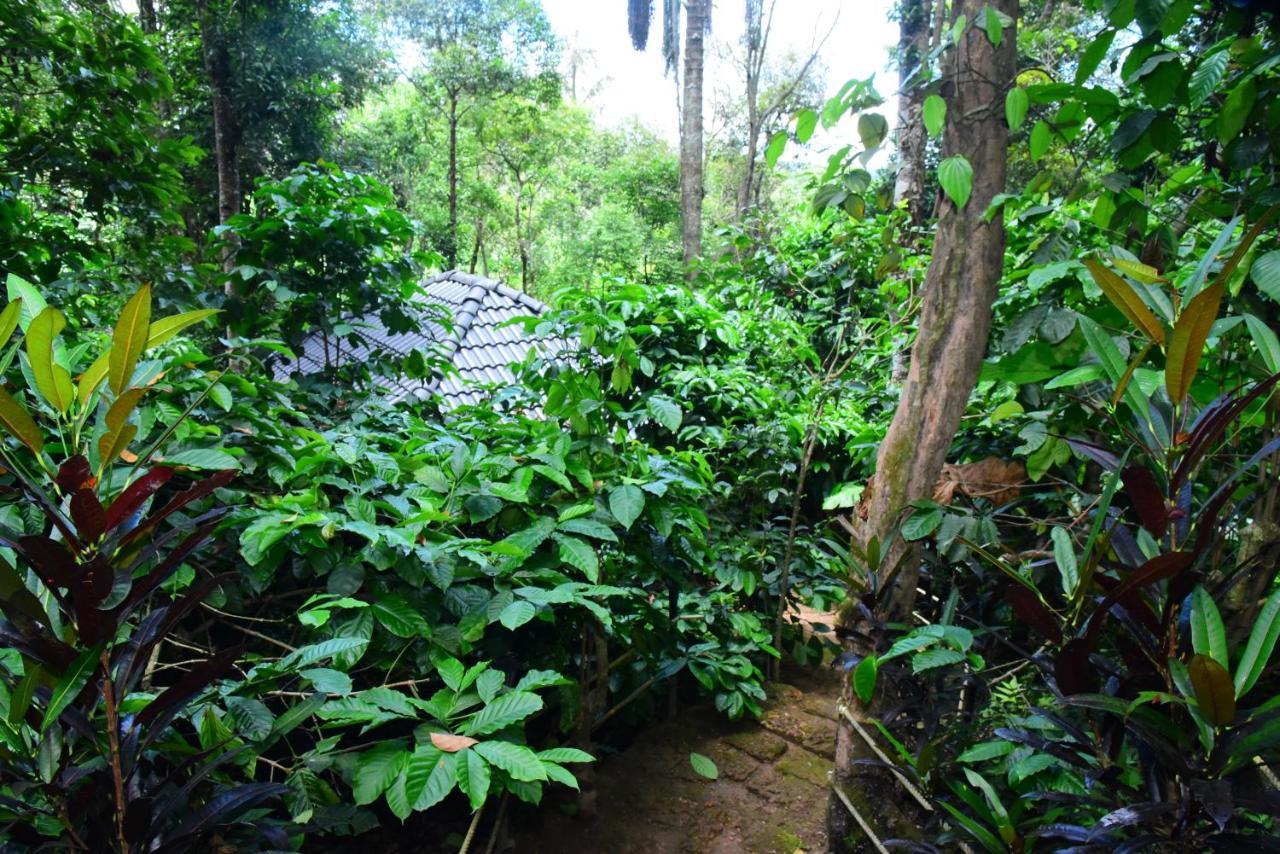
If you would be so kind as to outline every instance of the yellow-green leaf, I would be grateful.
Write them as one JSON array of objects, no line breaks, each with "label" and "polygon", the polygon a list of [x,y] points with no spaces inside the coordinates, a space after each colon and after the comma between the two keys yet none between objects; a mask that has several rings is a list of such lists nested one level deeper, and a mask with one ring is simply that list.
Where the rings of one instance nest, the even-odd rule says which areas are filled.
[{"label": "yellow-green leaf", "polygon": [[66,324],[64,315],[56,308],[47,307],[30,322],[25,342],[31,368],[39,392],[54,409],[61,413],[67,410],[73,400],[73,389],[69,372],[54,361],[54,341]]},{"label": "yellow-green leaf", "polygon": [[151,309],[151,290],[149,285],[145,285],[125,304],[115,327],[108,362],[109,385],[115,395],[119,395],[127,386],[132,376],[138,360],[148,344]]},{"label": "yellow-green leaf", "polygon": [[0,422],[8,432],[24,444],[34,453],[39,454],[43,447],[43,440],[40,431],[31,417],[23,407],[4,389],[0,388]]},{"label": "yellow-green leaf", "polygon": [[1151,340],[1161,345],[1165,344],[1165,330],[1156,317],[1129,284],[1123,279],[1095,259],[1085,259],[1085,264],[1095,282],[1112,303],[1145,335]]},{"label": "yellow-green leaf", "polygon": [[134,388],[126,390],[113,402],[106,415],[106,429],[99,441],[99,452],[103,468],[110,464],[128,445],[136,435],[137,426],[125,424],[144,393],[143,389]]},{"label": "yellow-green leaf", "polygon": [[23,300],[20,297],[9,302],[0,314],[0,345],[7,343],[18,324]]},{"label": "yellow-green leaf", "polygon": [[86,407],[89,396],[93,393],[106,376],[108,371],[109,353],[102,353],[81,376],[78,383],[77,396],[82,408]]},{"label": "yellow-green leaf", "polygon": [[1151,284],[1168,281],[1156,269],[1140,262],[1118,257],[1112,257],[1111,262],[1125,274],[1145,284]]},{"label": "yellow-green leaf", "polygon": [[202,309],[169,316],[158,320],[150,324],[149,332],[145,348],[156,346],[173,338],[181,331],[220,312],[215,309]]},{"label": "yellow-green leaf", "polygon": [[1220,727],[1229,723],[1235,718],[1236,706],[1235,688],[1229,672],[1216,660],[1206,655],[1199,654],[1194,656],[1188,668],[1197,703],[1202,714],[1213,724]]},{"label": "yellow-green leaf", "polygon": [[1187,395],[1196,372],[1203,349],[1217,315],[1224,289],[1224,283],[1221,278],[1195,296],[1184,308],[1179,316],[1169,340],[1166,352],[1166,387],[1172,401],[1179,404]]}]

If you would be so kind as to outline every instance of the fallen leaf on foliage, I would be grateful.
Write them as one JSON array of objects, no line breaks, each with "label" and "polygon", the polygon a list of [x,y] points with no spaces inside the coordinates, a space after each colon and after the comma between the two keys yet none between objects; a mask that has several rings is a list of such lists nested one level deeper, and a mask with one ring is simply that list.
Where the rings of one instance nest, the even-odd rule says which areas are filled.
[{"label": "fallen leaf on foliage", "polygon": [[477,739],[465,736],[443,733],[433,733],[430,736],[432,744],[439,749],[447,753],[454,753],[478,743]]},{"label": "fallen leaf on foliage", "polygon": [[997,506],[1017,498],[1027,477],[1025,465],[1019,461],[1003,461],[996,457],[989,457],[978,462],[963,464],[944,464],[934,491],[933,500],[943,506],[952,503],[957,492],[972,498],[986,498]]}]

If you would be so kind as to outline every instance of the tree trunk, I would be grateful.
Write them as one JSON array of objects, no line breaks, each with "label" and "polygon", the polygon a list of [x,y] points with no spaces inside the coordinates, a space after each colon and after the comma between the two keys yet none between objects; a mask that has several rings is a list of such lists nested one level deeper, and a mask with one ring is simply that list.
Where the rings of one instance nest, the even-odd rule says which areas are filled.
[{"label": "tree trunk", "polygon": [[[1005,189],[1008,134],[1001,106],[1014,77],[1016,29],[1005,27],[999,48],[993,46],[976,20],[987,4],[1016,20],[1018,0],[958,0],[953,12],[966,15],[970,23],[957,48],[959,55],[948,60],[949,78],[943,92],[949,103],[943,141],[943,156],[965,155],[974,170],[971,196],[962,210],[945,198],[940,204],[935,240],[909,373],[889,431],[878,449],[876,472],[860,504],[860,539],[886,538],[909,502],[930,496],[977,378],[988,340],[992,308],[1002,271],[1005,237],[1002,217],[998,212],[989,224],[983,217],[993,196]],[[888,604],[891,613],[908,614],[913,603],[919,566],[909,559],[895,582]],[[853,771],[853,731],[842,721],[837,730],[835,785],[848,785]],[[828,821],[833,850],[842,851],[853,821],[833,793]],[[890,567],[907,546],[895,536],[884,565]],[[845,685],[845,703],[853,705],[850,684]]]},{"label": "tree trunk", "polygon": [[448,242],[445,248],[446,267],[451,269],[456,266],[458,238],[458,100],[456,94],[450,92],[448,102]]},{"label": "tree trunk", "polygon": [[138,4],[139,24],[141,29],[145,34],[152,35],[158,32],[158,18],[155,4],[155,0],[139,0]]},{"label": "tree trunk", "polygon": [[895,203],[901,203],[905,200],[911,223],[916,226],[924,220],[926,213],[924,199],[926,135],[922,115],[922,106],[925,93],[920,74],[922,63],[926,55],[929,33],[931,0],[900,0],[898,8],[900,33],[898,63],[900,79],[896,140],[898,168],[894,189]]},{"label": "tree trunk", "polygon": [[701,255],[703,181],[703,88],[705,35],[709,24],[710,0],[687,0],[685,51],[680,143],[681,213],[683,256],[687,265]]},{"label": "tree trunk", "polygon": [[[232,79],[229,54],[224,40],[213,21],[207,3],[201,3],[201,37],[203,60],[211,91],[214,138],[214,152],[218,182],[218,218],[220,224],[224,224],[242,209],[241,179],[238,158],[241,132],[232,101]],[[229,271],[234,265],[235,247],[227,243],[223,250],[222,259],[224,270]],[[230,281],[225,285],[228,295],[232,292]]]}]

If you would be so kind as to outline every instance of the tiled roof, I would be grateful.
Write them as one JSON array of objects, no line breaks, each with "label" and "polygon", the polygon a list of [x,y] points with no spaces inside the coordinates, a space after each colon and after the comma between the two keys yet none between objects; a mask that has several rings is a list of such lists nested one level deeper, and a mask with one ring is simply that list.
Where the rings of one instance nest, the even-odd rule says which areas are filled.
[{"label": "tiled roof", "polygon": [[294,349],[299,359],[277,366],[275,373],[280,380],[296,373],[309,374],[354,363],[366,363],[377,357],[405,358],[414,350],[439,353],[452,362],[457,372],[448,376],[419,379],[403,376],[381,378],[388,383],[388,400],[397,401],[409,398],[425,399],[437,391],[450,407],[483,399],[482,385],[513,384],[517,378],[510,365],[523,361],[531,348],[547,346],[550,340],[529,335],[520,323],[507,323],[517,318],[542,315],[548,306],[497,281],[455,270],[438,275],[423,284],[423,293],[414,300],[408,313],[416,322],[416,330],[392,334],[375,313],[346,321],[354,330],[353,335],[340,337],[317,332]]}]

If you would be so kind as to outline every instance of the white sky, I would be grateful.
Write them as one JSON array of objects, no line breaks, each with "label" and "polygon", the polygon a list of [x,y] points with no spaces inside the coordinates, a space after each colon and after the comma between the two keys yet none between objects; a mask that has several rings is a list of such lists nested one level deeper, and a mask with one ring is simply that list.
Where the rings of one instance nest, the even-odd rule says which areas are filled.
[{"label": "white sky", "polygon": [[[551,23],[567,49],[573,45],[594,51],[594,66],[585,74],[587,87],[599,82],[601,90],[588,101],[606,125],[615,125],[633,116],[675,144],[678,138],[675,85],[664,73],[662,57],[662,1],[656,0],[647,52],[635,52],[628,34],[626,0],[541,0]],[[888,50],[897,40],[897,24],[889,19],[892,0],[778,0],[769,45],[769,56],[780,56],[790,49],[803,53],[835,23],[835,27],[819,55],[826,66],[826,95],[833,95],[847,79],[876,76],[876,88],[887,101],[879,110],[893,125],[897,72],[888,69]],[[713,0],[711,41],[737,43],[743,35],[744,0]],[[716,58],[717,50],[709,43],[704,97],[709,115],[711,92],[742,89],[739,72]],[[834,147],[837,141],[819,131],[813,141],[818,148]],[[842,127],[836,130],[841,144],[857,139]]]}]

